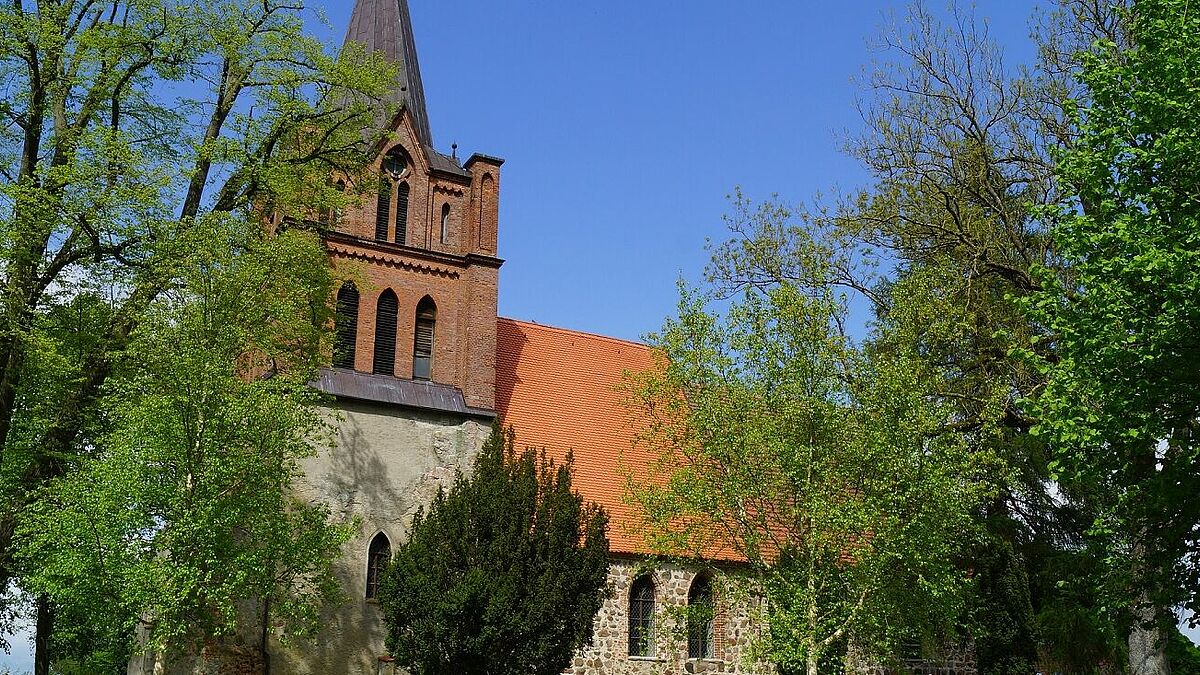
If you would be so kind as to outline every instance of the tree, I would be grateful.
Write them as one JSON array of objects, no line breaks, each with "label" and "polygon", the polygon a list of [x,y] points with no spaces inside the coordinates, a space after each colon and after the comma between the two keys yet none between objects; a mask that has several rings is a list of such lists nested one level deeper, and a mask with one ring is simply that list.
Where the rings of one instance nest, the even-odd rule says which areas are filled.
[{"label": "tree", "polygon": [[[213,265],[229,262],[224,255],[249,241],[247,233],[272,219],[312,230],[305,216],[353,199],[330,184],[331,171],[347,176],[352,186],[370,186],[363,176],[379,98],[387,90],[394,70],[352,48],[337,56],[303,32],[304,4],[298,0],[209,0],[184,4],[167,0],[89,1],[22,0],[0,6],[0,68],[8,88],[0,110],[0,586],[7,588],[32,558],[20,553],[15,536],[27,513],[45,511],[46,487],[111,455],[117,409],[102,402],[108,392],[126,391],[147,374],[121,367],[123,355],[150,328],[171,328],[159,318],[175,292],[197,293],[191,285],[207,249]],[[49,629],[54,608],[47,598],[37,599],[38,626]],[[165,364],[188,354],[157,354]],[[44,650],[39,651],[38,672],[47,668]],[[164,339],[159,346],[168,350],[179,346]],[[60,621],[75,613],[64,608]]]},{"label": "tree", "polygon": [[[1035,209],[1056,202],[1061,192],[1055,172],[1056,151],[1073,143],[1077,131],[1064,100],[1087,94],[1074,80],[1080,50],[1100,38],[1124,44],[1123,3],[1062,0],[1038,25],[1039,60],[1027,70],[1011,67],[979,17],[954,5],[944,19],[919,3],[878,38],[884,58],[869,71],[859,106],[865,127],[846,147],[870,174],[868,188],[783,218],[774,202],[759,207],[739,198],[728,220],[733,237],[716,248],[707,275],[718,297],[786,282],[807,289],[841,288],[869,308],[874,324],[871,350],[912,354],[925,364],[929,399],[952,410],[938,434],[953,436],[971,449],[1001,457],[1005,468],[992,475],[997,495],[977,514],[988,532],[970,556],[978,559],[977,599],[970,617],[982,674],[1028,673],[1036,666],[1035,644],[1049,651],[1075,649],[1079,638],[1058,632],[1050,615],[1090,611],[1089,594],[1069,591],[1092,566],[1086,558],[1095,552],[1081,543],[1081,495],[1064,495],[1051,487],[1047,442],[1029,433],[1037,418],[1026,399],[1043,384],[1045,375],[1019,355],[1040,328],[1023,310],[1022,300],[1042,286],[1037,270],[1062,268],[1046,223]],[[1097,611],[1094,637],[1109,636],[1114,616]],[[1074,652],[1111,658],[1115,644]],[[1037,346],[1045,358],[1052,358],[1053,344],[1045,341]]]},{"label": "tree", "polygon": [[[65,619],[53,636],[55,661],[118,660],[118,667],[139,627],[145,639],[137,648],[177,656],[194,656],[205,642],[240,635],[259,639],[263,632],[287,626],[294,635],[315,629],[317,607],[340,596],[330,568],[350,530],[330,524],[326,508],[297,501],[292,492],[300,461],[331,441],[330,429],[318,406],[320,395],[309,386],[324,353],[322,322],[331,287],[324,251],[316,237],[298,232],[270,234],[254,223],[229,218],[226,229],[209,235],[225,241],[196,242],[197,258],[181,263],[181,283],[149,307],[110,380],[100,413],[106,431],[98,437],[98,447],[67,474],[50,482],[22,517],[17,531],[18,561],[24,590],[47,597]],[[80,653],[69,645],[76,632],[102,626],[109,632],[89,653]]]},{"label": "tree", "polygon": [[1088,94],[1076,113],[1080,138],[1060,156],[1057,172],[1066,198],[1048,213],[1067,274],[1051,276],[1046,289],[1030,298],[1031,315],[1043,328],[1056,358],[1038,360],[1048,382],[1035,396],[1041,421],[1037,431],[1052,444],[1055,473],[1067,491],[1083,496],[1091,508],[1090,540],[1100,547],[1108,564],[1101,588],[1110,605],[1123,611],[1129,624],[1129,667],[1134,674],[1169,673],[1164,647],[1174,622],[1173,608],[1183,604],[1195,617],[1200,609],[1200,497],[1200,404],[1196,373],[1200,371],[1200,301],[1200,82],[1200,14],[1184,0],[1138,0],[1129,12],[1130,46],[1104,40],[1084,55],[1080,79]]},{"label": "tree", "polygon": [[432,675],[451,672],[473,675],[555,675],[567,668],[576,649],[590,637],[594,617],[605,598],[608,563],[607,516],[598,506],[587,504],[571,488],[571,460],[557,466],[534,451],[514,452],[512,431],[505,432],[497,425],[477,458],[471,476],[461,476],[448,493],[439,493],[430,507],[415,516],[409,540],[398,548],[382,582],[379,598],[387,631],[387,644],[398,663],[418,675]]},{"label": "tree", "polygon": [[[817,673],[821,663],[852,638],[861,656],[888,656],[902,642],[953,639],[968,576],[956,563],[977,534],[974,513],[991,488],[984,478],[993,468],[982,453],[970,453],[957,438],[936,433],[952,410],[927,403],[927,368],[910,353],[876,353],[855,347],[842,332],[846,310],[838,294],[827,288],[814,292],[783,282],[741,295],[720,315],[705,309],[701,296],[685,290],[678,315],[651,342],[663,353],[661,365],[631,381],[632,401],[649,422],[639,441],[659,456],[653,467],[633,470],[633,494],[645,518],[648,545],[661,554],[699,560],[720,553],[749,563],[748,582],[766,596],[766,637],[758,649],[786,672]],[[778,208],[765,217],[787,217]]]}]

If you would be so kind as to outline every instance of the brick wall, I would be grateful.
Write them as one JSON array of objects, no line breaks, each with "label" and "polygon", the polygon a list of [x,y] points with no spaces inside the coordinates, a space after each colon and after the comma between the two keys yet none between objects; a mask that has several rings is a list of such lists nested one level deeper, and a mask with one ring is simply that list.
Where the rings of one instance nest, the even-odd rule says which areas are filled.
[{"label": "brick wall", "polygon": [[[500,261],[494,257],[497,247],[500,160],[480,155],[471,158],[463,175],[432,170],[406,116],[402,117],[391,141],[382,145],[376,169],[388,153],[397,150],[408,158],[408,168],[402,179],[410,188],[407,235],[403,246],[395,242],[397,200],[392,199],[387,241],[375,241],[378,201],[374,190],[367,190],[361,204],[345,209],[327,243],[337,278],[354,281],[360,293],[355,369],[362,372],[372,371],[378,297],[390,288],[399,298],[395,367],[395,376],[408,378],[412,375],[416,306],[427,294],[437,305],[432,380],[460,388],[469,406],[494,410],[497,298]],[[444,204],[450,205],[450,226],[445,243],[441,236],[441,211]]]}]

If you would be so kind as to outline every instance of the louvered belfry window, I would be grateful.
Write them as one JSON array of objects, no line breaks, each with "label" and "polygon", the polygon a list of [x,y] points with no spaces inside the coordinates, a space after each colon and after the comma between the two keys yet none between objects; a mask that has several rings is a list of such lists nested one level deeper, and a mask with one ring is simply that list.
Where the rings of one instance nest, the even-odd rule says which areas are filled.
[{"label": "louvered belfry window", "polygon": [[413,362],[413,379],[431,380],[433,348],[436,320],[436,306],[431,297],[427,296],[418,304],[415,328]]},{"label": "louvered belfry window", "polygon": [[395,376],[395,356],[397,328],[398,304],[397,295],[389,288],[380,297],[377,304],[373,367],[373,373]]},{"label": "louvered belfry window", "polygon": [[390,542],[385,534],[381,532],[372,539],[368,553],[368,561],[366,591],[365,595],[368,600],[378,597],[379,587],[391,557]]},{"label": "louvered belfry window", "polygon": [[629,656],[650,657],[654,656],[655,602],[653,580],[648,576],[643,576],[634,581],[630,590],[629,603]]},{"label": "louvered belfry window", "polygon": [[335,313],[335,338],[333,363],[334,367],[353,369],[355,365],[357,332],[360,296],[354,283],[347,280],[338,291]]},{"label": "louvered belfry window", "polygon": [[386,178],[381,178],[377,207],[377,211],[375,235],[375,239],[381,241],[387,241],[388,237],[388,229],[389,223],[392,185],[391,181]]},{"label": "louvered belfry window", "polygon": [[410,189],[407,182],[404,182],[399,185],[396,209],[395,236],[395,242],[398,244],[406,244],[406,237],[409,206],[409,199]]}]

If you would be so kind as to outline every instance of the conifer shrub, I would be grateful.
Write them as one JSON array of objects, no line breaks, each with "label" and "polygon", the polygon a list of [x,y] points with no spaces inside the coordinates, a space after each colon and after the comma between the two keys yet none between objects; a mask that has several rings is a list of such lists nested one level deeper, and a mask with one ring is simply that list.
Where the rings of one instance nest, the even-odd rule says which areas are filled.
[{"label": "conifer shrub", "polygon": [[387,646],[398,663],[416,675],[462,674],[467,675],[556,675],[569,666],[575,650],[590,638],[594,617],[608,593],[606,583],[608,562],[607,515],[599,506],[588,504],[571,487],[571,458],[560,465],[533,450],[516,453],[513,434],[496,426],[475,462],[471,476],[459,476],[456,484],[415,517],[409,539],[397,549],[380,587],[379,600],[387,630]]}]

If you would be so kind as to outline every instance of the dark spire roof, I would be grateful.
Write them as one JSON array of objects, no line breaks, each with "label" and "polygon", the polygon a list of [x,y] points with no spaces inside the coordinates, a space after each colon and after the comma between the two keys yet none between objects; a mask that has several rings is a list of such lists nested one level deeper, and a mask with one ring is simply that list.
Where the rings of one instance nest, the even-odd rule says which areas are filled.
[{"label": "dark spire roof", "polygon": [[397,87],[391,94],[391,101],[405,105],[411,116],[421,143],[432,150],[433,144],[413,33],[411,17],[407,0],[356,0],[346,37],[346,43],[354,41],[364,45],[369,53],[379,51],[399,67]]}]

